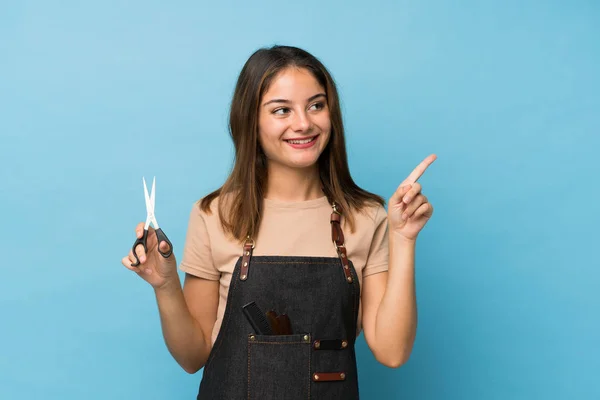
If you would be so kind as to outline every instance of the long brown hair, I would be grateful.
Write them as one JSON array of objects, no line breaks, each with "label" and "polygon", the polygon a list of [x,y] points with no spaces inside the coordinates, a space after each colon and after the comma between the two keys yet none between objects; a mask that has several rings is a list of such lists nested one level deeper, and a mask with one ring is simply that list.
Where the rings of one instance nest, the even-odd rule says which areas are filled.
[{"label": "long brown hair", "polygon": [[330,139],[318,161],[319,172],[323,191],[331,202],[336,201],[339,210],[347,221],[352,231],[355,229],[352,211],[361,211],[368,201],[385,205],[383,198],[360,188],[352,179],[348,166],[343,124],[337,89],[334,80],[323,64],[314,56],[300,48],[288,46],[274,46],[270,48],[262,48],[253,53],[242,68],[234,91],[229,118],[229,129],[235,148],[234,166],[228,178],[221,187],[203,198],[200,204],[203,211],[210,212],[210,205],[214,199],[221,195],[218,210],[221,223],[224,231],[240,241],[257,235],[262,215],[263,199],[267,183],[267,160],[258,140],[258,119],[260,102],[275,76],[284,69],[291,67],[307,69],[325,90],[331,121],[331,130]]}]

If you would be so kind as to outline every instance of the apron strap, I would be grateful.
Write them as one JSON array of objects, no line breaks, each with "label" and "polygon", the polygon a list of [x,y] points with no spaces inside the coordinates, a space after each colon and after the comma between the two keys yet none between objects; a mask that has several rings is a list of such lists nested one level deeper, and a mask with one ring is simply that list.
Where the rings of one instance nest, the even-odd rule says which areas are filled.
[{"label": "apron strap", "polygon": [[243,247],[243,253],[241,270],[240,275],[240,280],[244,281],[247,280],[250,261],[251,255],[255,245],[253,239],[248,236],[245,243]]},{"label": "apron strap", "polygon": [[349,263],[347,255],[346,248],[344,242],[345,241],[343,233],[340,222],[341,220],[341,214],[337,208],[337,204],[333,201],[332,208],[333,206],[333,211],[331,215],[332,240],[342,264],[345,278],[348,283],[352,283],[353,281],[352,275],[348,263]]}]

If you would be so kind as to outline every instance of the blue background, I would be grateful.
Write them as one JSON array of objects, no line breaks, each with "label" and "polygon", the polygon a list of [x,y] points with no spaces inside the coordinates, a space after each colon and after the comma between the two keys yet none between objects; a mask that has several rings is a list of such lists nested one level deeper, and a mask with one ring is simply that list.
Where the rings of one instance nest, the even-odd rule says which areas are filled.
[{"label": "blue background", "polygon": [[359,184],[386,197],[428,153],[439,157],[420,182],[437,212],[420,236],[417,255],[418,335],[410,361],[397,371],[377,365],[361,337],[357,346],[363,399],[599,399],[600,344],[598,235],[599,165],[595,157],[600,146],[600,7],[596,1],[432,1],[177,2],[105,1],[31,1],[4,2],[0,10],[0,140],[1,180],[0,399],[194,399],[201,374],[188,375],[175,364],[163,342],[152,288],[119,264],[134,240],[133,227],[145,217],[141,177],[157,176],[157,216],[180,257],[191,203],[223,182],[231,164],[232,148],[226,129],[228,106],[237,75],[248,56],[259,47],[278,43],[302,46],[323,60],[339,84],[348,136],[351,170]]}]

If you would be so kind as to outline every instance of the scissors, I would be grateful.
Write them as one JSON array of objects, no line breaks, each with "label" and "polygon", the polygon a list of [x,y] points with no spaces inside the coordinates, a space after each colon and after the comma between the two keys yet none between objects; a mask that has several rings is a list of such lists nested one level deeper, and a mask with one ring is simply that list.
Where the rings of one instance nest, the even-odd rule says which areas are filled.
[{"label": "scissors", "polygon": [[136,253],[136,247],[141,244],[143,247],[145,252],[147,252],[147,247],[148,229],[151,222],[153,226],[157,237],[158,245],[164,241],[169,245],[169,249],[167,252],[163,252],[158,248],[159,253],[165,258],[168,258],[172,253],[172,244],[159,226],[154,214],[155,200],[155,177],[154,177],[150,196],[149,196],[145,179],[143,176],[143,183],[145,194],[145,200],[147,215],[143,235],[141,238],[137,238],[133,246],[133,253],[137,263],[133,263],[132,266],[136,266],[140,264],[140,261]]}]

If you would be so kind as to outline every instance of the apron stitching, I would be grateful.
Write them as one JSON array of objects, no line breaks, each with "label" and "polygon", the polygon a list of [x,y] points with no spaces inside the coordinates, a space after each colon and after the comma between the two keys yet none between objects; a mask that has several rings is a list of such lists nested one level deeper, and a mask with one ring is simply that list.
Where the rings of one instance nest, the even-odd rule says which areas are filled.
[{"label": "apron stitching", "polygon": [[[230,307],[226,304],[226,314],[219,329],[219,333],[224,330],[227,325],[232,313],[231,312]],[[222,336],[218,342],[214,344],[218,346],[216,347],[213,346],[210,359],[207,362],[207,366],[216,356],[216,354],[224,340]],[[231,281],[233,284],[233,286],[229,292],[228,296],[232,294],[235,290],[237,286],[237,279],[234,279],[235,271],[233,272]]]},{"label": "apron stitching", "polygon": [[299,344],[304,344],[307,342],[278,342],[260,341],[253,341],[254,344],[267,344],[280,345]]},{"label": "apron stitching", "polygon": [[312,352],[310,347],[309,346],[308,365],[308,400],[310,400],[311,386],[311,380],[310,378],[311,374],[311,356]]},{"label": "apron stitching", "polygon": [[[329,263],[325,262],[300,262],[288,261],[290,262],[282,261],[255,261],[254,260],[253,265],[259,264],[302,264],[323,265],[329,265]],[[334,259],[339,260],[337,257]],[[254,256],[257,257],[259,256]]]},{"label": "apron stitching", "polygon": [[250,343],[249,342],[247,346],[248,348],[248,363],[247,361],[248,367],[247,381],[248,385],[248,400],[250,400],[250,395],[251,397],[250,390],[250,369],[251,371],[250,362],[250,357],[251,351],[250,349],[252,344]]}]

